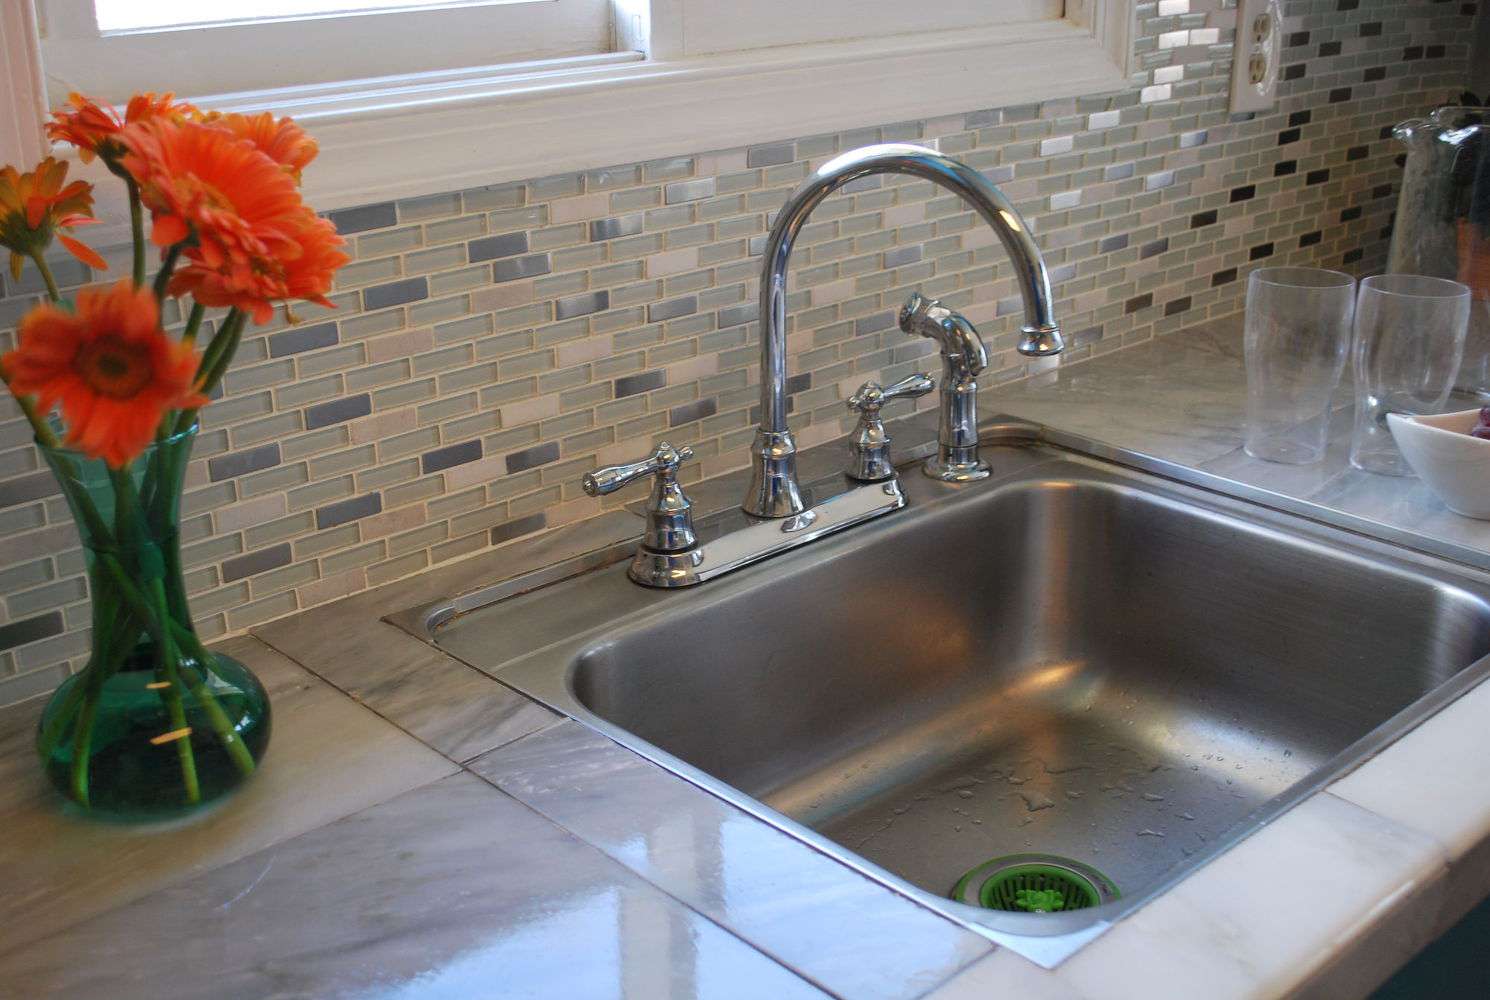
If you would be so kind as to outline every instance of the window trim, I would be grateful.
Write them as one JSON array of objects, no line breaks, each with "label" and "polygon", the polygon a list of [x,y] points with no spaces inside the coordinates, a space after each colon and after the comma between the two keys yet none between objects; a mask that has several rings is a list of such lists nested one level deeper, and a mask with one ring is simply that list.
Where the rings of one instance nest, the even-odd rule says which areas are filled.
[{"label": "window trim", "polygon": [[[376,81],[377,86],[333,85],[207,97],[208,107],[249,109],[265,107],[297,116],[316,136],[322,153],[305,175],[305,195],[318,209],[329,210],[607,166],[733,148],[809,135],[1123,89],[1129,82],[1134,0],[1067,0],[1066,19],[996,28],[789,47],[693,58],[660,58],[614,65],[548,67],[528,63],[491,75],[413,75]],[[122,237],[123,204],[114,183],[99,186],[99,212],[111,225],[91,231],[101,245]],[[12,56],[28,46],[9,17],[0,22],[0,45]],[[21,102],[16,115],[39,133],[42,108]],[[0,145],[6,163],[36,159]],[[108,181],[95,163],[81,175]],[[653,0],[653,15],[677,2]]]},{"label": "window trim", "polygon": [[[549,59],[608,52],[613,47],[612,0],[499,0],[424,8],[368,11],[99,32],[92,0],[33,0],[43,37],[43,57],[53,60],[47,74],[51,101],[56,104],[71,90],[118,101],[132,91],[165,89],[195,95],[226,90],[246,92],[263,88],[268,74],[283,74],[287,89],[389,73],[411,76],[463,66],[491,66],[521,59]],[[233,59],[233,52],[258,53],[254,59]]]}]

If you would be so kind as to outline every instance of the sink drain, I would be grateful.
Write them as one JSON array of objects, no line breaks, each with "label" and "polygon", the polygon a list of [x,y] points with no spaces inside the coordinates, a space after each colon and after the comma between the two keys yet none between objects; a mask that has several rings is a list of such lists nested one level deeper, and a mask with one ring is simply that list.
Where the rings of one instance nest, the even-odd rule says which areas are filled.
[{"label": "sink drain", "polygon": [[1053,912],[1088,908],[1117,899],[1120,894],[1114,883],[1098,870],[1075,860],[1054,855],[1020,854],[996,858],[973,868],[956,883],[950,895],[954,900],[983,908],[1013,912]]}]

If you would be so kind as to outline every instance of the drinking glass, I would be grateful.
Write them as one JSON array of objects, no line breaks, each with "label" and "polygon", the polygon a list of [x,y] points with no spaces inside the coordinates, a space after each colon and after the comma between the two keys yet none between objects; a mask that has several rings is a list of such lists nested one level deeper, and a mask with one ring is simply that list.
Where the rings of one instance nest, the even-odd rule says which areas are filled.
[{"label": "drinking glass", "polygon": [[1341,272],[1307,267],[1265,267],[1252,272],[1247,283],[1244,348],[1247,374],[1247,413],[1245,451],[1255,458],[1286,464],[1307,464],[1321,460],[1326,447],[1331,400],[1342,373],[1350,344],[1355,294],[1355,279]]},{"label": "drinking glass", "polygon": [[1356,403],[1350,462],[1357,469],[1388,475],[1412,475],[1386,424],[1387,413],[1424,414],[1442,412],[1459,371],[1472,301],[1469,287],[1448,279],[1416,275],[1392,274],[1369,277],[1361,282],[1355,318],[1354,366]]}]

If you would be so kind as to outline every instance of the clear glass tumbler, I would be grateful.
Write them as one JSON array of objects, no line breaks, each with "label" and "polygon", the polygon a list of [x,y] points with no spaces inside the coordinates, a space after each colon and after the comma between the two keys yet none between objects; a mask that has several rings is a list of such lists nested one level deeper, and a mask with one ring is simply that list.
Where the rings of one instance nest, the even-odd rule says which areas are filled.
[{"label": "clear glass tumbler", "polygon": [[1348,274],[1309,267],[1266,267],[1249,275],[1246,301],[1244,346],[1247,375],[1247,411],[1245,451],[1255,458],[1287,464],[1307,464],[1321,460],[1326,447],[1331,403],[1348,355],[1355,299],[1355,280]]},{"label": "clear glass tumbler", "polygon": [[1361,282],[1356,311],[1353,361],[1356,404],[1350,463],[1358,469],[1388,475],[1407,476],[1412,474],[1388,430],[1386,415],[1391,412],[1417,414],[1442,412],[1457,376],[1464,348],[1471,303],[1471,290],[1461,283],[1447,279],[1417,275],[1392,274],[1369,277]]}]

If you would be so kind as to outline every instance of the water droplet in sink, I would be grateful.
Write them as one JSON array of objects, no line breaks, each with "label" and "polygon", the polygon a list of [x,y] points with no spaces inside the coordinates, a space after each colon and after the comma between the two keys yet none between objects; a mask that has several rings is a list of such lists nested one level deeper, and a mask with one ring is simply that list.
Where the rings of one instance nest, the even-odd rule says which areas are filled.
[{"label": "water droplet in sink", "polygon": [[956,792],[957,796],[966,799],[972,798],[974,793],[968,789],[958,789]]},{"label": "water droplet in sink", "polygon": [[1028,811],[1033,812],[1051,808],[1055,806],[1055,802],[1048,797],[1038,793],[1029,793],[1022,792],[1018,793],[1025,803]]},{"label": "water droplet in sink", "polygon": [[1073,799],[1080,799],[1083,793],[1077,790],[1067,790],[1065,793],[1066,797]]},{"label": "water droplet in sink", "polygon": [[1143,799],[1150,802],[1157,802],[1164,801],[1165,797],[1159,794],[1146,792],[1141,795]]},{"label": "water droplet in sink", "polygon": [[910,807],[907,805],[901,805],[903,806],[898,806],[893,809],[893,813],[896,815],[902,815],[908,811]]},{"label": "water droplet in sink", "polygon": [[1178,815],[1183,819],[1191,821],[1195,820],[1195,816],[1187,812],[1183,812]]},{"label": "water droplet in sink", "polygon": [[1156,831],[1151,829],[1145,828],[1145,829],[1138,831],[1136,835],[1142,837],[1157,837],[1162,838],[1166,837],[1166,834],[1160,831]]},{"label": "water droplet in sink", "polygon": [[1018,777],[1011,775],[1006,779],[1009,784],[1016,785],[1024,785],[1028,779],[1023,777]]}]

